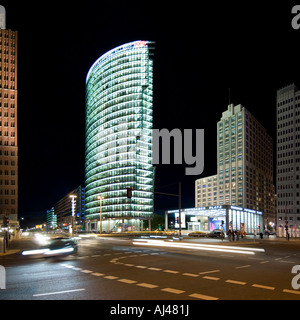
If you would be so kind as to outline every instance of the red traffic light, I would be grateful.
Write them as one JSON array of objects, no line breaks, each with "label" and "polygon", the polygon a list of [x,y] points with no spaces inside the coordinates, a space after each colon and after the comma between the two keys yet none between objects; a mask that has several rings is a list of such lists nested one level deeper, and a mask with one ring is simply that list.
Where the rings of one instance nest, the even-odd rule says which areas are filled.
[{"label": "red traffic light", "polygon": [[3,220],[4,227],[7,227],[9,223],[9,218],[8,217],[4,217]]}]

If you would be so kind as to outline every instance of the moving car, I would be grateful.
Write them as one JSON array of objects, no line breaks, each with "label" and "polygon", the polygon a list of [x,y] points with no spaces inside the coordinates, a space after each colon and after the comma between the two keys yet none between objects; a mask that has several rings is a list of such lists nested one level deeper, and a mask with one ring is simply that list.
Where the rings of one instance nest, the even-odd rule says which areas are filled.
[{"label": "moving car", "polygon": [[78,245],[77,241],[75,238],[67,236],[68,235],[59,235],[61,236],[49,237],[51,238],[47,237],[43,241],[39,238],[40,245],[38,249],[23,251],[22,254],[24,256],[46,257],[64,255],[72,254],[77,253]]},{"label": "moving car", "polygon": [[212,238],[224,238],[225,235],[224,234],[223,230],[216,229],[207,234],[207,237]]},{"label": "moving car", "polygon": [[77,252],[78,247],[77,240],[74,238],[66,236],[61,236],[50,239],[50,243],[48,247],[49,251],[45,252],[46,255],[51,256],[49,255],[69,254],[73,254]]}]

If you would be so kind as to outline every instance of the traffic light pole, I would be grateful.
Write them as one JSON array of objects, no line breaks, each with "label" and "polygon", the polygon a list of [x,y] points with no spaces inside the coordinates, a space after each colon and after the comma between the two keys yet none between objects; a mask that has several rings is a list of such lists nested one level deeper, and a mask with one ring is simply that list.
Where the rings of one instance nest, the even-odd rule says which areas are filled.
[{"label": "traffic light pole", "polygon": [[[179,222],[178,220],[179,224],[179,238],[180,240],[182,235],[181,222],[181,182],[179,182],[179,193],[177,194],[166,193],[160,192],[155,192],[153,193],[158,194],[170,196],[174,196],[179,198]],[[167,228],[167,227],[168,226],[164,227]]]},{"label": "traffic light pole", "polygon": [[7,232],[9,231],[5,230],[9,227],[9,218],[4,215],[3,218],[3,225],[4,229],[3,236],[3,253],[6,253],[6,249],[7,237]]},{"label": "traffic light pole", "polygon": [[[179,198],[179,238],[180,240],[182,235],[181,218],[181,182],[179,182],[179,192],[178,194],[166,193],[162,192],[158,192],[154,191],[155,194],[158,194],[170,196],[174,196]],[[128,197],[131,201],[132,193],[132,191],[134,191],[138,189],[131,188],[127,188],[127,199]],[[167,227],[168,226],[164,227],[167,228]]]}]

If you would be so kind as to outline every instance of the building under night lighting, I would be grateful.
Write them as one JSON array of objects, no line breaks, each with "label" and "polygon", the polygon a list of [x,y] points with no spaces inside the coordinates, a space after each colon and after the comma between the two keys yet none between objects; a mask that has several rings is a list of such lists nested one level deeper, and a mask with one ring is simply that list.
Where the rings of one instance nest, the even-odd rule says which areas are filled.
[{"label": "building under night lighting", "polygon": [[264,225],[260,224],[262,230],[267,227],[270,223],[275,223],[275,189],[273,183],[273,145],[272,140],[265,129],[246,108],[240,105],[229,105],[227,111],[223,112],[222,117],[217,125],[217,159],[218,163],[216,175],[199,179],[195,183],[195,203],[196,207],[232,205],[257,211],[263,212],[264,221]]},{"label": "building under night lighting", "polygon": [[18,214],[18,148],[17,113],[18,99],[17,76],[17,55],[18,31],[6,30],[6,20],[4,7],[0,6],[0,94],[0,226],[3,220],[2,218],[4,214],[9,218],[11,226],[13,221],[17,224]]},{"label": "building under night lighting", "polygon": [[277,220],[278,236],[286,236],[286,228],[288,228],[290,236],[300,236],[300,92],[294,84],[288,86],[277,91]]},{"label": "building under night lighting", "polygon": [[[99,58],[90,69],[86,81],[86,151],[85,174],[86,201],[85,205],[86,223],[86,230],[116,231],[119,227],[128,230],[140,230],[142,219],[150,219],[153,213],[153,176],[152,153],[152,135],[153,71],[153,59],[154,43],[147,41],[135,41],[118,47],[108,52]],[[128,188],[132,188],[132,198],[128,197]]]}]

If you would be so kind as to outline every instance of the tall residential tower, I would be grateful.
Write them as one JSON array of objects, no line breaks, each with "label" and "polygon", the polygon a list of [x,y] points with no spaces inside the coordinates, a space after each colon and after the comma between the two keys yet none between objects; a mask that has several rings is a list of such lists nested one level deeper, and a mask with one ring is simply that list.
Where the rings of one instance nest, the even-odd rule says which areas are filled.
[{"label": "tall residential tower", "polygon": [[279,229],[279,236],[284,235],[287,227],[291,236],[296,235],[300,236],[300,163],[300,90],[293,84],[277,91],[277,225]]},{"label": "tall residential tower", "polygon": [[85,179],[86,201],[85,205],[86,225],[87,230],[100,230],[107,231],[114,230],[118,227],[129,227],[129,230],[140,229],[142,219],[150,219],[153,213],[153,176],[152,153],[152,122],[153,78],[153,57],[154,43],[147,41],[135,41],[115,48],[100,57],[91,68],[87,76],[86,85],[86,148]]},{"label": "tall residential tower", "polygon": [[275,222],[275,191],[273,183],[273,157],[272,140],[264,128],[247,109],[240,105],[229,105],[228,110],[222,113],[222,117],[217,125],[217,169],[217,175],[196,180],[195,187],[195,206],[199,207],[225,205],[233,205],[263,212],[265,226],[271,222]]},{"label": "tall residential tower", "polygon": [[0,217],[4,215],[8,217],[12,220],[16,220],[18,212],[18,142],[17,119],[17,100],[18,96],[17,85],[17,51],[18,35],[17,31],[7,30],[5,20],[5,10],[1,5],[0,16],[0,103]]}]

